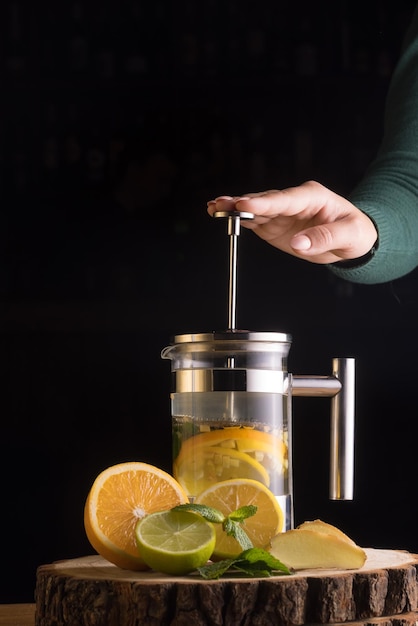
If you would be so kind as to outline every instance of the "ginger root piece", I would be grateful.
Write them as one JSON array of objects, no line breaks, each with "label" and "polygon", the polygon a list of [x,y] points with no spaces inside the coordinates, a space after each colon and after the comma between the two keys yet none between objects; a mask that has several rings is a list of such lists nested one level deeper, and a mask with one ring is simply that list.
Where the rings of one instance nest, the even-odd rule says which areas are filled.
[{"label": "ginger root piece", "polygon": [[357,545],[354,541],[339,529],[336,527],[319,519],[311,521],[306,521],[299,525],[296,529],[310,530],[314,530],[328,534],[334,535],[352,545]]},{"label": "ginger root piece", "polygon": [[357,569],[363,566],[367,557],[366,552],[337,528],[318,520],[312,522],[305,522],[295,529],[279,534],[272,538],[269,552],[290,568],[295,570],[308,569]]}]

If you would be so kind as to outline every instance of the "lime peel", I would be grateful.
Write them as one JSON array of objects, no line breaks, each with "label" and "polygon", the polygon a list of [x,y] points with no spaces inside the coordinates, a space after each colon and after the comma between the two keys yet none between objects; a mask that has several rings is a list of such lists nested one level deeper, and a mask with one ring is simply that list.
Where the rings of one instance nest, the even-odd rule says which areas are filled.
[{"label": "lime peel", "polygon": [[153,569],[166,574],[181,575],[189,573],[204,565],[209,559],[215,547],[216,537],[213,525],[205,520],[201,516],[189,511],[175,511],[171,509],[150,514],[138,521],[135,527],[135,535],[139,553],[146,564]]}]

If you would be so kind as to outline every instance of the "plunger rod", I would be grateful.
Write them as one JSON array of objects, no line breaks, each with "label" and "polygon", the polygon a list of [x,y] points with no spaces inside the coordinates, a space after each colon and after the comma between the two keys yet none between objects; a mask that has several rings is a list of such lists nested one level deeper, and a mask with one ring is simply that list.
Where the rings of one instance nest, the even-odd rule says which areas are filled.
[{"label": "plunger rod", "polygon": [[228,295],[228,330],[236,330],[237,293],[237,277],[238,255],[238,239],[240,232],[240,223],[241,219],[253,219],[254,215],[248,212],[230,211],[220,211],[214,213],[213,217],[218,218],[227,218],[227,233],[229,237],[229,272]]},{"label": "plunger rod", "polygon": [[238,249],[238,237],[240,233],[240,216],[229,216],[228,221],[229,249],[229,278],[228,301],[228,330],[236,330],[236,318],[237,296],[237,271]]}]

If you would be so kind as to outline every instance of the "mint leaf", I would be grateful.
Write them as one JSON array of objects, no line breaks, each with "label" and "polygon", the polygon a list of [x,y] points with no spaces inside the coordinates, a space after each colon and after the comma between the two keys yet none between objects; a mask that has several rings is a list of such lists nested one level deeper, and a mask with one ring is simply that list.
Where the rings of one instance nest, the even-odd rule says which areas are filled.
[{"label": "mint leaf", "polygon": [[191,504],[184,504],[178,505],[172,508],[172,510],[177,511],[185,510],[198,513],[208,521],[214,523],[223,523],[226,517],[218,510],[212,507],[206,505],[196,504]]},{"label": "mint leaf", "polygon": [[262,578],[270,577],[272,572],[268,569],[258,569],[252,565],[245,562],[240,562],[239,564],[235,564],[234,567],[237,571],[241,572],[247,576],[247,577]]},{"label": "mint leaf", "polygon": [[231,536],[237,540],[242,550],[246,550],[254,546],[244,530],[239,523],[254,515],[257,511],[257,507],[253,505],[244,506],[231,513],[225,517],[220,511],[212,507],[202,504],[196,504],[189,503],[182,504],[172,508],[172,510],[177,511],[185,510],[198,513],[208,521],[214,523],[222,523],[223,529],[227,535]]},{"label": "mint leaf", "polygon": [[259,548],[253,548],[246,550],[240,554],[240,558],[244,559],[248,563],[253,566],[257,567],[261,564],[266,567],[271,571],[277,572],[281,572],[285,574],[291,574],[291,570],[284,564],[280,560],[275,557],[269,552],[263,549]]},{"label": "mint leaf", "polygon": [[227,571],[233,566],[236,560],[234,557],[229,559],[221,560],[221,561],[200,567],[198,569],[199,572],[204,579],[211,580],[218,579]]},{"label": "mint leaf", "polygon": [[253,516],[256,512],[258,508],[254,505],[246,505],[232,512],[225,517],[223,513],[213,507],[202,504],[186,503],[188,504],[182,504],[172,508],[172,510],[177,511],[185,510],[198,513],[208,521],[214,523],[222,523],[222,527],[226,534],[234,538],[238,543],[243,551],[253,548],[253,544],[244,529],[241,525],[247,518]]},{"label": "mint leaf", "polygon": [[259,548],[251,548],[244,551],[234,558],[224,560],[198,568],[198,570],[202,577],[208,580],[217,579],[229,571],[231,575],[235,572],[243,574],[249,577],[269,577],[275,575],[290,575],[291,571],[280,561],[268,552]]},{"label": "mint leaf", "polygon": [[246,550],[252,548],[253,544],[246,533],[243,529],[238,522],[233,521],[229,515],[223,522],[223,528],[227,535],[233,537],[239,544],[242,550]]},{"label": "mint leaf", "polygon": [[242,522],[249,517],[254,516],[257,510],[257,506],[253,505],[246,505],[229,514],[229,518],[237,522]]}]

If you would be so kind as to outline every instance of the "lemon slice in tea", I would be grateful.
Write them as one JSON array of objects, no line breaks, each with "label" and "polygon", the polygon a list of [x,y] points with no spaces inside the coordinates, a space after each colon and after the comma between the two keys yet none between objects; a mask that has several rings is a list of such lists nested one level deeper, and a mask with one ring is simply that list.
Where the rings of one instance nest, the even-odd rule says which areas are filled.
[{"label": "lemon slice in tea", "polygon": [[268,486],[285,476],[288,468],[287,445],[282,436],[248,427],[238,427],[234,426],[200,433],[189,438],[182,443],[180,452],[174,462],[174,475],[192,498],[201,491],[218,481],[239,478],[245,478],[257,480]]},{"label": "lemon slice in tea", "polygon": [[246,453],[235,449],[222,446],[199,446],[195,448],[190,448],[189,454],[182,454],[174,464],[174,475],[190,497],[194,497],[215,483],[226,480],[242,478],[255,480],[267,486],[270,482],[269,474],[261,463]]}]

